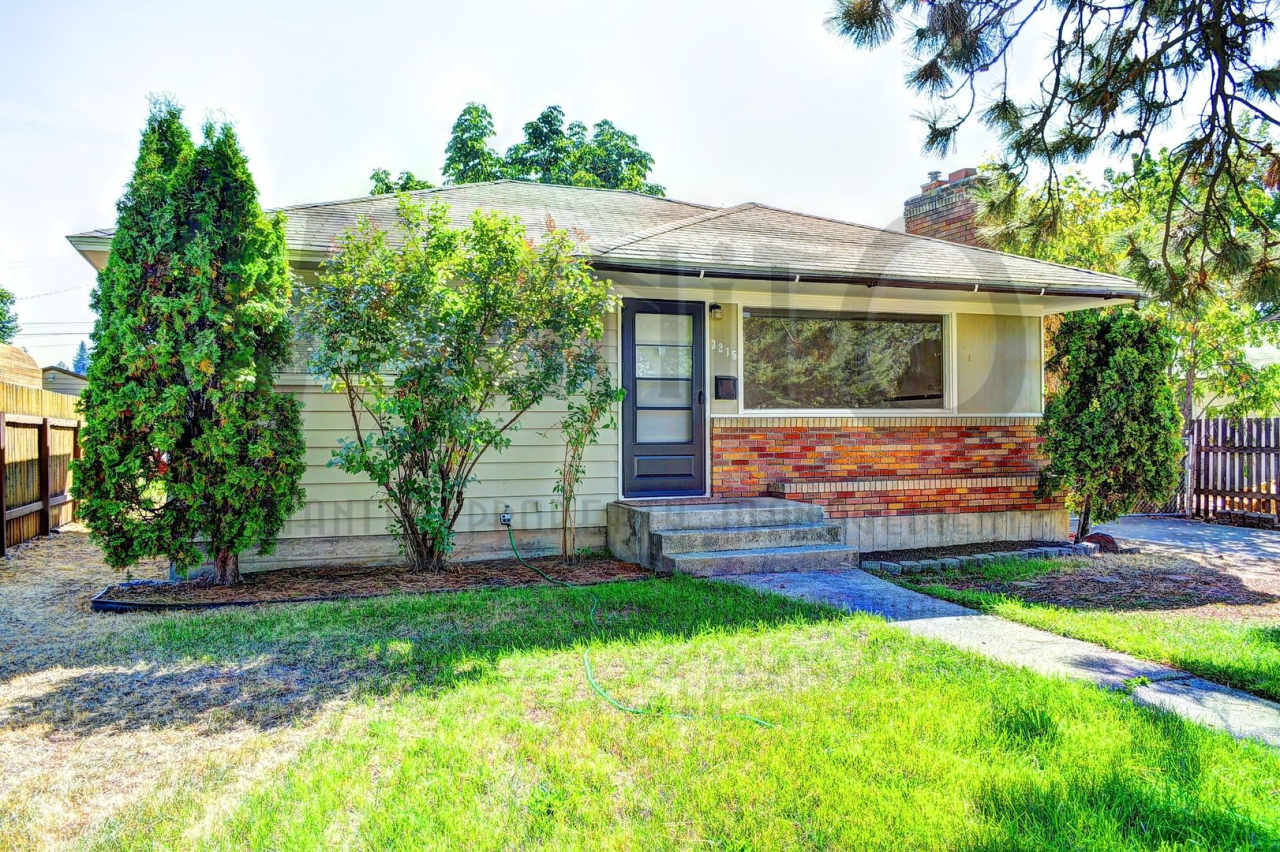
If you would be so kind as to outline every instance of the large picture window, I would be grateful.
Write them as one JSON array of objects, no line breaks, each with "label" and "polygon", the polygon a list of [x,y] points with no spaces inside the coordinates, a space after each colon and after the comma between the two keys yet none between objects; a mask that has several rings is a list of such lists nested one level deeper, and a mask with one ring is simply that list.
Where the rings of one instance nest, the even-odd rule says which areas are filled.
[{"label": "large picture window", "polygon": [[917,409],[944,407],[943,380],[943,317],[937,316],[890,314],[864,314],[751,308],[743,310],[743,401],[746,409]]}]

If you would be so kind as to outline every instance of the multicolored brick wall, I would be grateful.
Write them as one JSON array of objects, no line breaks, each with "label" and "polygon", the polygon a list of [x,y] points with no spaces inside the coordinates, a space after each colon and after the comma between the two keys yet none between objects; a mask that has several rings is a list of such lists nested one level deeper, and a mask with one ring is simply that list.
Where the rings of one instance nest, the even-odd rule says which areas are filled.
[{"label": "multicolored brick wall", "polygon": [[859,517],[879,515],[1049,510],[1062,508],[1060,499],[1037,500],[1036,476],[1043,464],[1035,418],[713,418],[711,423],[712,489],[715,496],[778,496],[822,504],[830,517]]}]

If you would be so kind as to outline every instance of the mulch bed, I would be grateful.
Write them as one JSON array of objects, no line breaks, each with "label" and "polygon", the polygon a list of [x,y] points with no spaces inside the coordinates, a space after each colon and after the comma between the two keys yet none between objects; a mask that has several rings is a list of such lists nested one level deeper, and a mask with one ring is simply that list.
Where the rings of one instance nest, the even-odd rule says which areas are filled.
[{"label": "mulch bed", "polygon": [[[244,575],[244,583],[231,587],[210,586],[198,580],[177,581],[138,581],[111,585],[93,599],[95,609],[110,611],[137,609],[195,608],[378,597],[388,595],[545,585],[549,582],[513,559],[458,563],[441,572],[416,572],[396,567],[291,568]],[[576,586],[653,577],[653,572],[637,564],[623,562],[607,557],[592,557],[567,565],[557,556],[529,560],[556,580]]]},{"label": "mulch bed", "polygon": [[1023,540],[1021,541],[1008,541],[986,542],[941,547],[867,552],[861,554],[862,561],[914,561],[1022,550],[1033,548],[1063,545],[1061,541]]},{"label": "mulch bed", "polygon": [[1205,564],[1172,554],[1145,552],[1141,554],[1112,554],[1057,561],[1053,571],[1023,580],[998,580],[983,576],[979,570],[916,574],[910,577],[911,583],[935,583],[959,590],[974,590],[1008,595],[1031,603],[1048,604],[1076,609],[1139,610],[1195,610],[1209,616],[1235,618],[1277,617],[1276,605],[1280,603],[1280,583],[1251,577],[1248,584],[1227,566]]}]

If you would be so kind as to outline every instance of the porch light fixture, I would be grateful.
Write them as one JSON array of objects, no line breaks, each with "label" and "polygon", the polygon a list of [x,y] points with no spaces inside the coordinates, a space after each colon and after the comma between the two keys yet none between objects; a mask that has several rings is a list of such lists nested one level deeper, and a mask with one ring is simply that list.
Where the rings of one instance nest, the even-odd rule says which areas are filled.
[{"label": "porch light fixture", "polygon": [[722,305],[718,303],[713,303],[709,305],[709,314],[712,319],[719,320],[723,318],[724,313]]}]

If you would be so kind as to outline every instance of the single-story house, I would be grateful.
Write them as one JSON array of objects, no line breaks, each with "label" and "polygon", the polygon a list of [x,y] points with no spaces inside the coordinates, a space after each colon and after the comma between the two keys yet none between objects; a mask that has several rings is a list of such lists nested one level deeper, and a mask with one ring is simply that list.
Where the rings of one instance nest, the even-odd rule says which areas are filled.
[{"label": "single-story house", "polygon": [[42,385],[44,390],[78,397],[88,382],[87,377],[74,371],[55,365],[42,367]]},{"label": "single-story house", "polygon": [[[534,240],[552,225],[576,233],[598,274],[612,281],[622,305],[607,321],[606,350],[627,393],[614,428],[588,449],[577,511],[580,545],[610,545],[621,555],[651,561],[647,532],[665,527],[699,528],[683,548],[750,550],[820,544],[837,553],[1008,539],[1063,539],[1069,522],[1061,500],[1036,498],[1045,315],[1138,300],[1143,294],[1131,280],[969,246],[751,203],[720,207],[621,191],[499,181],[419,191],[417,197],[446,203],[460,226],[476,208],[518,215]],[[307,441],[306,506],[286,524],[274,556],[243,556],[244,567],[386,561],[397,555],[374,484],[326,465],[340,438],[352,431],[344,397],[330,393],[300,362],[278,376],[278,387],[301,398]],[[509,506],[519,542],[532,552],[555,550],[560,540],[554,485],[562,451],[557,425],[564,407],[551,404],[529,414],[509,449],[483,458],[459,522],[459,558],[508,553],[499,514]],[[389,229],[396,223],[396,197],[376,196],[285,207],[290,264],[301,277],[313,276],[343,231],[365,216]],[[96,269],[104,266],[112,232],[98,229],[68,239]],[[673,506],[685,519],[635,518],[635,514]],[[710,534],[723,527],[745,527],[747,532],[727,539]],[[773,524],[813,531],[760,533]],[[711,507],[738,506],[718,522]]]}]

